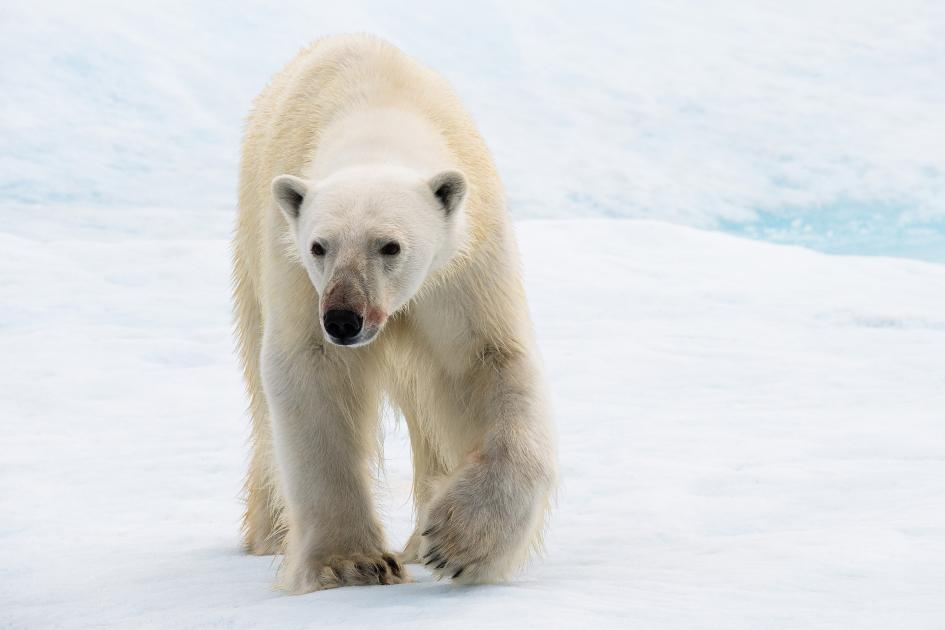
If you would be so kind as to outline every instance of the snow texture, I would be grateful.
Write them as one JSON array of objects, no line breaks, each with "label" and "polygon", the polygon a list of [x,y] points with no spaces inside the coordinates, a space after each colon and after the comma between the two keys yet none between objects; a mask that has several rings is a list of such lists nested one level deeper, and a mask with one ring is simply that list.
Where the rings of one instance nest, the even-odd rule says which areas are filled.
[{"label": "snow texture", "polygon": [[496,154],[516,218],[609,216],[657,219],[807,245],[830,252],[886,254],[945,260],[945,2],[902,0],[711,2],[672,0],[648,2],[463,2],[409,3],[284,0],[280,2],[45,2],[5,0],[0,15],[0,199],[14,204],[232,208],[240,127],[252,98],[297,49],[322,34],[365,30],[384,36],[448,76],[472,111]]},{"label": "snow texture", "polygon": [[[900,258],[832,255],[695,228],[707,228],[829,251],[945,260],[945,5],[935,2],[440,2],[423,6],[373,2],[48,3],[6,0],[0,8],[0,521],[0,628],[372,627],[413,628],[942,628],[945,615],[945,266]],[[298,47],[322,33],[378,32],[447,75],[472,110],[498,159],[517,222],[531,306],[556,410],[562,482],[544,556],[510,584],[458,589],[412,566],[413,583],[394,587],[347,588],[292,598],[271,588],[278,559],[247,556],[239,550],[240,486],[247,460],[248,417],[231,335],[229,257],[241,121],[253,96]],[[387,417],[378,495],[392,546],[402,545],[411,529],[409,446],[404,426]]]},{"label": "snow texture", "polygon": [[[555,404],[563,479],[544,557],[511,584],[464,589],[435,581],[414,565],[412,585],[353,587],[292,598],[271,589],[277,561],[240,553],[238,492],[246,461],[247,418],[229,325],[227,212],[163,209],[160,214],[93,209],[56,216],[15,215],[2,229],[0,365],[0,627],[351,627],[936,628],[945,620],[945,434],[941,422],[945,403],[945,267],[908,260],[835,256],[641,220],[528,221],[517,225],[537,329]],[[409,450],[405,427],[388,422],[380,496],[391,542],[402,545],[411,527]]]}]

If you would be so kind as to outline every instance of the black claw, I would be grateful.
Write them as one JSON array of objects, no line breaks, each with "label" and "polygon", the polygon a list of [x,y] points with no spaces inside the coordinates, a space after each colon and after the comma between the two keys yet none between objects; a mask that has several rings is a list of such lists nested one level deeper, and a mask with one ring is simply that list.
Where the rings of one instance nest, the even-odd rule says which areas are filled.
[{"label": "black claw", "polygon": [[426,558],[438,553],[440,547],[436,546],[432,548],[422,557]]},{"label": "black claw", "polygon": [[421,536],[428,536],[433,530],[435,528],[431,526],[423,532],[422,531]]},{"label": "black claw", "polygon": [[392,557],[388,555],[384,555],[383,558],[389,567],[394,576],[401,577],[401,570],[396,560]]},{"label": "black claw", "polygon": [[441,569],[445,567],[448,561],[444,560],[435,568],[440,569]]},{"label": "black claw", "polygon": [[432,558],[423,564],[426,566],[428,566],[433,563],[436,562],[440,561],[442,559],[437,555]]},{"label": "black claw", "polygon": [[453,574],[452,579],[455,579],[460,576],[463,572],[464,568],[461,568]]}]

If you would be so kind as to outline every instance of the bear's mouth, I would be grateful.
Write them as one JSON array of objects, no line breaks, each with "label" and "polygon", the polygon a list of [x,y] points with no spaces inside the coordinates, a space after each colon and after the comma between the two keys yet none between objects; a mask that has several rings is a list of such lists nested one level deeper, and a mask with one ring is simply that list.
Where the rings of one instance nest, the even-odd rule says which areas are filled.
[{"label": "bear's mouth", "polygon": [[328,342],[334,345],[344,347],[350,347],[355,348],[369,344],[377,335],[379,329],[376,326],[363,329],[354,336],[349,336],[337,337],[326,331],[325,332],[325,337]]}]

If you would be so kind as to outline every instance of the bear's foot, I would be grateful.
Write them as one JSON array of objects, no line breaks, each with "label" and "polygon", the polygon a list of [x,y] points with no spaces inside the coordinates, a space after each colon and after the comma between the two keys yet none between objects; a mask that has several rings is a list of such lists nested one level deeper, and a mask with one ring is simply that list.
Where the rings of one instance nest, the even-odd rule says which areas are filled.
[{"label": "bear's foot", "polygon": [[450,527],[447,522],[440,527],[432,526],[425,531],[420,553],[420,563],[427,567],[437,579],[450,578],[454,583],[467,584],[489,582],[503,578],[507,571],[498,567],[503,564],[503,559],[491,549],[486,541],[476,540],[476,534],[463,534],[464,527]]},{"label": "bear's foot", "polygon": [[311,561],[305,566],[291,571],[287,577],[289,582],[286,586],[294,593],[304,593],[345,586],[378,585],[398,584],[411,581],[401,562],[391,553],[380,553],[368,554],[354,553],[344,555],[333,555],[321,561]]},{"label": "bear's foot", "polygon": [[253,555],[274,555],[282,552],[284,548],[285,536],[285,530],[277,527],[275,519],[268,514],[258,511],[254,513],[248,513],[244,519],[243,534],[243,544],[246,551]]},{"label": "bear's foot", "polygon": [[398,556],[399,560],[405,564],[421,564],[420,551],[422,539],[420,526],[418,525],[411,535],[403,550]]},{"label": "bear's foot", "polygon": [[509,475],[481,463],[469,466],[450,479],[431,503],[423,522],[419,548],[420,561],[438,578],[449,578],[460,584],[484,583],[505,579],[525,561],[540,521],[543,495],[527,485],[511,483]]},{"label": "bear's foot", "polygon": [[268,536],[256,535],[255,536],[247,534],[244,538],[244,548],[246,552],[252,555],[276,555],[282,551],[284,539],[284,534],[272,534]]}]

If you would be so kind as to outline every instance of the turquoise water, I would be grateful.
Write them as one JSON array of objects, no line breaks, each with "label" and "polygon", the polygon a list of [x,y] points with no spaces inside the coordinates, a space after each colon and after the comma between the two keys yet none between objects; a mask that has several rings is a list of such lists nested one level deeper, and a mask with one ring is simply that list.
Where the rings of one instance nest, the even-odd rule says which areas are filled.
[{"label": "turquoise water", "polygon": [[799,245],[827,253],[904,257],[936,262],[945,263],[945,219],[921,220],[913,217],[915,212],[910,208],[893,204],[875,204],[839,203],[823,207],[782,209],[777,212],[756,211],[759,219],[749,222],[719,221],[719,228],[728,233],[774,242]]}]

